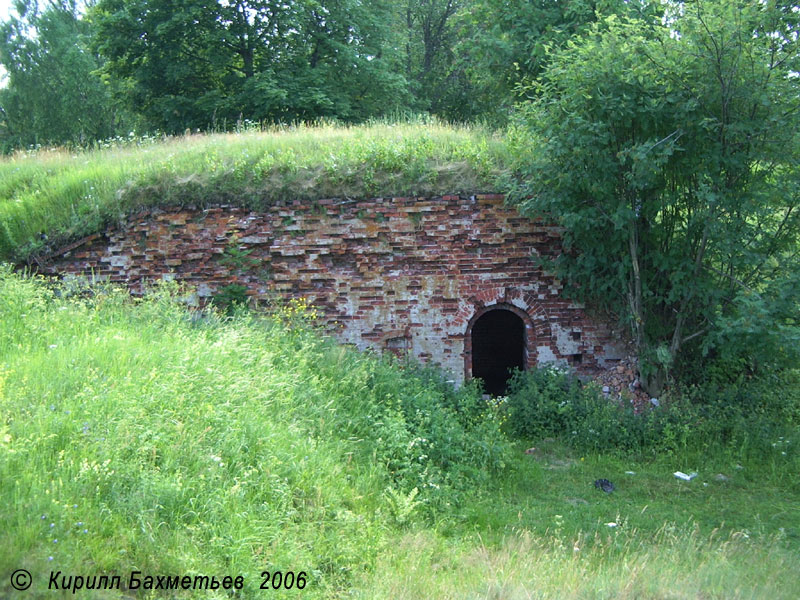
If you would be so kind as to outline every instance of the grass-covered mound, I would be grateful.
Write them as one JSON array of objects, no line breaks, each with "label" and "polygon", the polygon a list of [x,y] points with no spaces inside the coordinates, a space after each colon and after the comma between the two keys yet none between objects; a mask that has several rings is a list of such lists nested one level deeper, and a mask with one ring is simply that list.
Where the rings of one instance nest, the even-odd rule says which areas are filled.
[{"label": "grass-covered mound", "polygon": [[[774,439],[770,457],[746,447],[687,442],[687,448],[661,446],[655,457],[594,450],[592,445],[569,444],[571,432],[510,443],[498,422],[520,416],[486,405],[474,389],[451,390],[434,372],[400,366],[332,344],[308,326],[303,305],[288,305],[269,318],[241,313],[230,317],[190,314],[176,300],[175,288],[161,288],[139,301],[121,291],[73,288],[20,277],[0,269],[0,588],[0,598],[22,596],[11,588],[11,572],[26,568],[34,578],[26,598],[225,598],[226,591],[151,591],[60,592],[47,589],[50,573],[89,576],[108,574],[244,576],[241,597],[368,598],[795,598],[799,583],[800,527],[797,437]],[[561,413],[570,422],[592,400],[563,394],[563,382],[545,374],[518,388],[509,403],[544,419],[563,402],[577,406]],[[262,570],[307,573],[306,588],[279,592],[259,590]],[[591,485],[599,477],[612,479],[618,490],[608,495]],[[700,472],[693,482],[679,481],[673,471]],[[601,413],[586,418],[608,420],[614,416]]]},{"label": "grass-covered mound", "polygon": [[175,138],[118,140],[91,151],[42,150],[0,159],[0,259],[23,261],[37,252],[97,231],[141,207],[229,203],[256,209],[281,201],[300,199],[385,197],[492,191],[494,177],[504,168],[506,148],[503,141],[484,129],[428,124],[378,124],[354,127],[326,125]]},{"label": "grass-covered mound", "polygon": [[191,317],[164,288],[140,303],[120,291],[58,299],[49,287],[0,273],[0,501],[1,540],[0,573],[26,566],[38,579],[50,568],[69,572],[121,572],[133,569],[157,573],[249,573],[252,585],[261,567],[306,570],[317,589],[341,585],[353,572],[367,568],[383,544],[385,529],[409,519],[451,510],[471,487],[480,489],[503,465],[509,452],[495,422],[472,411],[456,413],[460,404],[475,406],[476,393],[466,390],[460,393],[376,359],[324,341],[299,322],[303,310],[291,305],[275,319]]}]

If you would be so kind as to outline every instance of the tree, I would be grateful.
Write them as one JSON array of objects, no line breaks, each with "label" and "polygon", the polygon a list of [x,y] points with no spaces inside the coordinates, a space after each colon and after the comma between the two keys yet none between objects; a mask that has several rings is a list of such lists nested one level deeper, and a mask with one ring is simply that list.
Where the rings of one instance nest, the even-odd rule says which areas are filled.
[{"label": "tree", "polygon": [[399,49],[391,44],[391,6],[383,0],[366,3],[356,0],[303,0],[288,3],[274,0],[101,0],[90,14],[95,27],[95,45],[107,60],[106,71],[111,76],[128,82],[133,106],[147,115],[153,125],[172,133],[187,128],[213,128],[235,123],[239,119],[274,121],[309,120],[320,117],[333,117],[354,122],[406,105],[406,81],[400,74]]},{"label": "tree", "polygon": [[471,4],[470,0],[406,0],[402,9],[404,14],[399,16],[404,20],[406,29],[405,50],[405,75],[411,93],[415,100],[415,108],[446,116],[451,116],[452,106],[462,104],[457,92],[463,87],[459,85],[458,61],[455,50],[461,31],[458,26],[457,14]]},{"label": "tree", "polygon": [[0,60],[8,74],[8,86],[0,91],[0,142],[5,150],[22,146],[45,144],[83,143],[114,135],[117,118],[106,87],[96,73],[100,63],[88,48],[87,24],[80,19],[74,0],[50,3],[41,12],[35,0],[20,0],[16,5],[18,13],[0,26]]},{"label": "tree", "polygon": [[302,4],[303,10],[300,22],[300,33],[294,41],[295,59],[285,77],[300,94],[314,93],[314,103],[310,107],[297,111],[297,119],[312,119],[319,116],[334,117],[345,121],[356,122],[406,109],[411,101],[406,80],[402,73],[402,55],[395,27],[395,8],[392,0],[374,0],[368,3],[357,0],[307,0]]},{"label": "tree", "polygon": [[568,41],[583,36],[601,15],[633,13],[639,14],[652,11],[655,3],[644,0],[629,2],[625,0],[573,0],[554,2],[550,0],[537,0],[522,2],[511,0],[473,0],[464,10],[460,22],[461,32],[456,49],[460,69],[469,83],[470,91],[462,103],[468,106],[473,118],[479,116],[495,123],[506,123],[515,103],[521,99],[518,94],[521,87],[539,77],[549,60],[548,49],[563,47]]},{"label": "tree", "polygon": [[798,289],[799,173],[798,15],[789,3],[697,0],[667,5],[663,18],[655,20],[608,18],[593,27],[589,36],[554,54],[541,82],[530,88],[533,99],[522,105],[512,133],[520,155],[519,182],[513,196],[526,213],[553,219],[565,227],[564,252],[552,265],[574,295],[605,306],[627,320],[640,358],[642,382],[652,394],[659,394],[673,369],[691,348],[713,352],[756,304],[772,322],[750,323],[750,331],[763,336],[797,331],[786,289]]}]

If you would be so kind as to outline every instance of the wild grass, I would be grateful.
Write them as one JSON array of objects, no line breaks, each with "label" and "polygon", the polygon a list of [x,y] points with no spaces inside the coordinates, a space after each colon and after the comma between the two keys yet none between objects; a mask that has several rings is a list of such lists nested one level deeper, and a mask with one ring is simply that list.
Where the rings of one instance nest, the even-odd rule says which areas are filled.
[{"label": "wild grass", "polygon": [[[723,599],[794,598],[800,578],[800,515],[795,507],[800,493],[794,475],[797,463],[774,469],[765,464],[740,465],[723,451],[703,457],[666,457],[647,461],[616,458],[603,454],[578,455],[557,441],[544,441],[532,455],[517,454],[512,475],[502,478],[491,493],[481,495],[462,509],[458,525],[440,522],[436,528],[418,528],[399,535],[379,556],[373,571],[361,575],[355,598],[460,599],[663,599],[716,598]],[[609,495],[594,488],[592,481],[600,476],[610,478],[618,488]],[[700,470],[697,480],[682,483],[671,474],[679,468]],[[726,481],[715,478],[725,472]]]},{"label": "wild grass", "polygon": [[445,511],[463,499],[466,484],[484,481],[501,467],[507,448],[490,420],[470,429],[461,425],[438,391],[421,379],[402,374],[390,364],[334,345],[298,323],[302,307],[290,306],[269,322],[244,315],[230,321],[210,315],[196,319],[175,302],[173,290],[158,290],[144,302],[133,302],[124,290],[110,290],[65,298],[65,288],[53,289],[3,272],[0,276],[0,464],[1,573],[27,567],[38,579],[50,568],[66,572],[139,570],[154,572],[240,572],[249,578],[248,591],[254,594],[261,569],[305,571],[319,592],[344,588],[354,572],[370,567],[389,529],[423,512]]},{"label": "wild grass", "polygon": [[[15,597],[8,576],[21,567],[34,575],[28,598],[71,596],[46,589],[50,570],[70,574],[207,574],[244,576],[243,598],[262,598],[259,575],[263,570],[306,571],[310,584],[302,591],[268,592],[277,597],[346,598],[793,598],[800,583],[800,485],[796,452],[765,459],[723,449],[636,459],[608,453],[579,452],[558,439],[538,439],[531,454],[505,440],[495,413],[483,407],[474,389],[451,390],[433,373],[336,346],[307,325],[301,303],[282,308],[271,318],[241,313],[229,317],[185,311],[178,287],[157,288],[143,300],[133,300],[124,291],[56,286],[0,270],[0,523],[0,597]],[[111,592],[78,594],[89,598],[223,598],[224,592]],[[591,485],[600,476],[613,480],[618,490],[607,495]],[[699,472],[696,480],[683,483],[671,474],[676,470]]]},{"label": "wild grass", "polygon": [[259,131],[164,138],[117,140],[88,151],[71,152],[63,149],[44,149],[0,159],[0,259],[22,261],[45,248],[95,232],[143,207],[226,203],[256,208],[282,201],[348,197],[405,196],[491,191],[495,175],[503,169],[505,149],[502,139],[481,128],[438,124],[377,124],[349,127],[336,125],[298,126]]},{"label": "wild grass", "polygon": [[584,536],[565,540],[556,534],[546,537],[535,536],[524,530],[509,534],[497,543],[487,543],[479,536],[448,539],[423,531],[406,534],[381,556],[367,583],[355,594],[356,598],[455,599],[680,599],[713,598],[726,599],[763,598],[790,599],[795,597],[797,557],[779,545],[749,544],[742,533],[708,539],[692,530],[677,530],[666,526],[653,534],[640,531],[620,529],[597,535],[587,552]]}]

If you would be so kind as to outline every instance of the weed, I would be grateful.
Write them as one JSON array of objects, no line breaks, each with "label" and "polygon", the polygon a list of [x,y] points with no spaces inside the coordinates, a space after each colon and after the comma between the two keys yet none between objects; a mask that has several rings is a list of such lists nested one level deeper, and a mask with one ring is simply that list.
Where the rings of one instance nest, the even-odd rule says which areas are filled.
[{"label": "weed", "polygon": [[253,251],[253,249],[244,249],[240,246],[238,236],[233,235],[228,242],[219,261],[220,263],[238,271],[242,271],[253,268],[259,264],[259,260],[249,256]]},{"label": "weed", "polygon": [[221,309],[228,315],[232,315],[238,310],[247,306],[249,299],[247,286],[239,284],[229,284],[223,287],[212,297],[212,304]]},{"label": "weed", "polygon": [[399,491],[394,488],[390,487],[384,493],[389,512],[395,523],[402,525],[409,521],[415,510],[421,503],[414,499],[418,496],[419,490],[415,487],[407,494]]},{"label": "weed", "polygon": [[[739,460],[754,459],[761,461],[775,458],[771,443],[782,436],[794,436],[800,423],[800,399],[796,371],[772,376],[769,382],[756,381],[746,385],[741,382],[726,385],[713,382],[685,389],[677,389],[663,398],[660,406],[647,408],[638,413],[630,402],[608,400],[593,386],[583,386],[575,379],[554,367],[515,373],[510,384],[510,393],[503,407],[510,431],[517,437],[530,440],[551,436],[560,436],[579,450],[612,452],[622,455],[682,455],[707,452],[711,448],[736,453]],[[793,460],[793,454],[786,453],[788,459]]]}]

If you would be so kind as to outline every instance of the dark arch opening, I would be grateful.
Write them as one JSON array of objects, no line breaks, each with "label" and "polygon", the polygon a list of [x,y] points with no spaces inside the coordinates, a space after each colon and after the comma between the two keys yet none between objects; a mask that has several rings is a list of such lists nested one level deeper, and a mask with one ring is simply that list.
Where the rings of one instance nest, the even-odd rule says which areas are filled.
[{"label": "dark arch opening", "polygon": [[512,370],[516,368],[523,369],[525,362],[525,323],[519,316],[506,309],[489,310],[479,317],[472,326],[471,339],[472,363],[472,376],[483,380],[486,393],[494,395],[506,395]]}]

